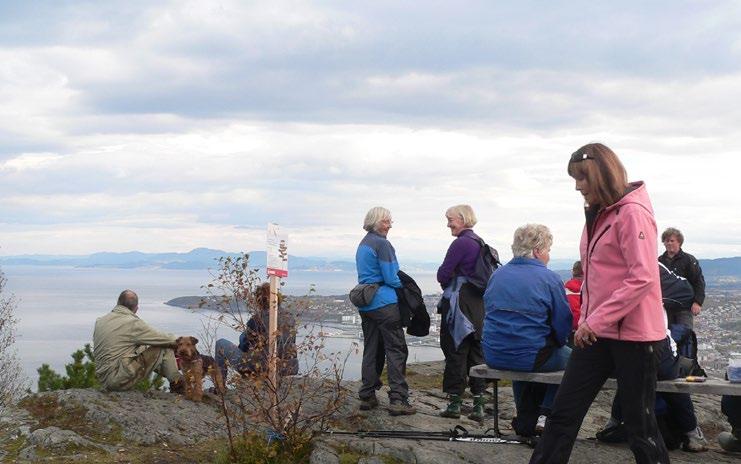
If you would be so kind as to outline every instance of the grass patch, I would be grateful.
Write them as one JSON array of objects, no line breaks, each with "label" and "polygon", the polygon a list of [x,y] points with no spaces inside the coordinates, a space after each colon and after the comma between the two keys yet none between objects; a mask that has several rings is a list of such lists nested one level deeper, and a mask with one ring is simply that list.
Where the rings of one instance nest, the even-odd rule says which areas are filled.
[{"label": "grass patch", "polygon": [[[360,459],[364,457],[370,457],[370,455],[359,450],[345,445],[334,449],[337,451],[340,464],[357,464]],[[392,456],[386,455],[377,455],[376,457],[380,459],[384,464],[402,464],[402,461]]]},{"label": "grass patch", "polygon": [[94,441],[110,444],[120,443],[123,437],[121,427],[117,424],[110,424],[106,427],[86,420],[87,409],[83,406],[67,404],[63,407],[59,405],[56,397],[52,395],[30,395],[21,400],[19,404],[31,414],[39,423],[34,429],[44,428],[54,426],[64,429],[71,430]]},{"label": "grass patch", "polygon": [[227,444],[213,462],[217,464],[299,464],[308,463],[313,446],[310,440],[299,443],[292,447],[288,446],[286,442],[277,440],[268,441],[263,433],[250,433],[235,440],[235,459],[231,456]]},{"label": "grass patch", "polygon": [[6,441],[3,445],[2,449],[8,453],[8,457],[17,457],[19,452],[27,446],[27,441],[25,437],[20,436],[15,439]]},{"label": "grass patch", "polygon": [[438,390],[442,388],[442,383],[443,377],[442,373],[437,373],[427,374],[414,371],[413,369],[408,367],[406,374],[406,379],[411,389],[422,390]]}]

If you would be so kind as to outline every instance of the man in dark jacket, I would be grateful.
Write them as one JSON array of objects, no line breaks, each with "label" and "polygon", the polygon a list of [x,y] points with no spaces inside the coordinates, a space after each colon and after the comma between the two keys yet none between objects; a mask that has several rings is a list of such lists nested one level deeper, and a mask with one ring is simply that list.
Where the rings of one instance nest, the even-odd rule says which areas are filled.
[{"label": "man in dark jacket", "polygon": [[687,279],[693,288],[694,294],[694,300],[690,310],[683,310],[673,311],[667,314],[669,319],[669,324],[681,324],[693,330],[693,317],[698,315],[701,311],[705,296],[705,281],[699,264],[695,257],[683,251],[682,247],[684,240],[683,234],[677,228],[668,228],[662,234],[661,238],[666,250],[658,259],[663,264],[670,270],[676,274]]}]

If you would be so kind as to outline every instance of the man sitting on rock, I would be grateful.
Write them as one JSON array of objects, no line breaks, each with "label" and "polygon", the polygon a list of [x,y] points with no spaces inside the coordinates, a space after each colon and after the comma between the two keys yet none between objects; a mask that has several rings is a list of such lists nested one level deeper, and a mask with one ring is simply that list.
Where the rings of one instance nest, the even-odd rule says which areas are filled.
[{"label": "man sitting on rock", "polygon": [[129,391],[141,380],[149,377],[153,371],[168,379],[171,391],[182,393],[184,386],[182,376],[178,369],[173,350],[176,337],[156,330],[143,321],[136,315],[138,308],[138,295],[130,290],[124,290],[119,296],[117,304],[110,313],[96,320],[93,338],[96,375],[104,389],[110,391]]}]

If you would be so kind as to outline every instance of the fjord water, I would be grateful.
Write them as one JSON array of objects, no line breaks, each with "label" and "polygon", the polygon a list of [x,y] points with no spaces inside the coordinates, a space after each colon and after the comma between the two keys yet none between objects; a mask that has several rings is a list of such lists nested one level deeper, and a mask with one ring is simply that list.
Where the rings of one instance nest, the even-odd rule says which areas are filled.
[{"label": "fjord water", "polygon": [[[64,365],[72,361],[70,354],[92,340],[93,325],[96,319],[112,309],[121,290],[129,288],[137,292],[140,298],[139,317],[159,329],[177,335],[199,335],[204,333],[203,323],[213,312],[207,311],[195,312],[165,305],[166,301],[176,297],[205,294],[201,287],[213,279],[207,270],[120,269],[26,266],[5,265],[2,269],[7,279],[6,293],[15,295],[17,304],[16,315],[19,320],[16,347],[25,372],[35,391],[37,376],[36,369],[44,362],[60,373],[64,373]],[[336,271],[316,272],[294,271],[285,282],[283,292],[290,295],[306,295],[313,284],[317,295],[345,295],[356,282],[354,272]],[[409,346],[409,362],[442,359],[442,352],[438,347]],[[328,352],[352,352],[352,342],[363,343],[358,339],[328,338],[326,342]],[[345,378],[352,380],[360,377],[361,353],[351,353],[345,371]],[[432,273],[421,273],[415,276],[424,293],[433,293],[439,291]],[[227,327],[218,329],[218,336],[236,340],[239,334]]]}]

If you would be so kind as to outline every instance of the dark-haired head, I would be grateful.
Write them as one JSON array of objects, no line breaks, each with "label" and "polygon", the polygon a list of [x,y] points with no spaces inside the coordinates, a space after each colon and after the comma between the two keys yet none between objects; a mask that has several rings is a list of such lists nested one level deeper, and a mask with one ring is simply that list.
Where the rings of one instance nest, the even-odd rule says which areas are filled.
[{"label": "dark-haired head", "polygon": [[575,261],[572,267],[572,276],[575,278],[579,278],[583,277],[583,272],[582,265],[580,260],[576,260],[578,261]]},{"label": "dark-haired head", "polygon": [[615,153],[608,147],[600,143],[592,143],[584,146],[572,154],[567,167],[568,174],[576,180],[586,180],[590,191],[592,204],[604,207],[614,204],[624,195],[628,185],[627,174],[624,167]]}]

